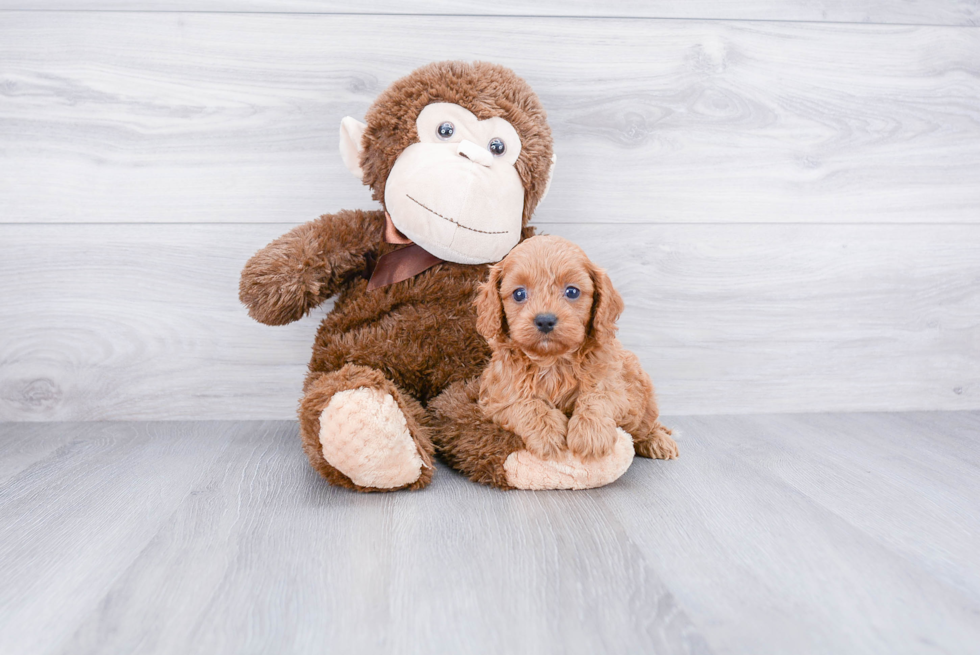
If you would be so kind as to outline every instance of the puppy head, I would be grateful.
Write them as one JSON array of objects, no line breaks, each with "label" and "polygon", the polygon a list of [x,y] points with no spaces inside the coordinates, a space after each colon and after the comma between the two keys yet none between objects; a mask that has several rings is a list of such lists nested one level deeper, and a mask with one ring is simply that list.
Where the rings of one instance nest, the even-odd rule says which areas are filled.
[{"label": "puppy head", "polygon": [[481,286],[476,303],[478,312],[477,329],[492,346],[511,341],[528,354],[539,357],[560,356],[612,339],[616,331],[615,323],[623,309],[622,299],[613,287],[607,274],[592,263],[578,246],[557,236],[538,236],[526,240],[514,248],[508,256],[491,268],[488,280]]}]

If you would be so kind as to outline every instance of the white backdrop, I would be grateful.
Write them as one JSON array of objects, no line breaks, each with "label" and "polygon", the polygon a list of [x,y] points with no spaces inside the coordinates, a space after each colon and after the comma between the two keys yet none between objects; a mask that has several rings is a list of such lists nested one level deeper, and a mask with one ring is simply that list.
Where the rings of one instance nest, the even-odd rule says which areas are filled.
[{"label": "white backdrop", "polygon": [[294,225],[341,208],[373,208],[369,194],[340,162],[336,133],[343,115],[361,118],[377,92],[418,65],[440,59],[490,60],[510,66],[531,83],[549,111],[559,160],[551,193],[534,220],[541,230],[575,239],[608,271],[627,302],[621,336],[655,378],[664,414],[980,408],[980,28],[980,8],[973,2],[862,2],[516,3],[376,2],[350,9],[331,2],[199,1],[195,2],[0,2],[0,420],[292,418],[316,326],[327,307],[295,325],[275,329],[252,322],[237,301],[237,273],[251,253]]}]

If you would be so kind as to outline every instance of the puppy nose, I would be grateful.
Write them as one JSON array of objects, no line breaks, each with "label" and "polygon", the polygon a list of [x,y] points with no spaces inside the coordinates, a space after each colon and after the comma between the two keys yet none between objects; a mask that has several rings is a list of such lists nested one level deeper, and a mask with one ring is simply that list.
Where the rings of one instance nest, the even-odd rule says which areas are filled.
[{"label": "puppy nose", "polygon": [[550,333],[554,328],[558,319],[554,314],[537,314],[534,319],[534,323],[538,330],[543,333]]}]

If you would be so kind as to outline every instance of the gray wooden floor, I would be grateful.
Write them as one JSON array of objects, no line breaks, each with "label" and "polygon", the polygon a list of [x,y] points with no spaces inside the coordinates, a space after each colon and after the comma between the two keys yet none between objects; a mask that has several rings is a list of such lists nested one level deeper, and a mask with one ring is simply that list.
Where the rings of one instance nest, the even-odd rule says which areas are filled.
[{"label": "gray wooden floor", "polygon": [[980,642],[980,412],[953,413],[765,415],[675,418],[683,454],[677,462],[638,461],[616,485],[588,492],[502,492],[480,487],[441,467],[431,488],[419,493],[361,495],[328,487],[307,467],[293,422],[5,423],[0,433],[0,653],[528,652],[896,653],[901,652],[977,653]]}]

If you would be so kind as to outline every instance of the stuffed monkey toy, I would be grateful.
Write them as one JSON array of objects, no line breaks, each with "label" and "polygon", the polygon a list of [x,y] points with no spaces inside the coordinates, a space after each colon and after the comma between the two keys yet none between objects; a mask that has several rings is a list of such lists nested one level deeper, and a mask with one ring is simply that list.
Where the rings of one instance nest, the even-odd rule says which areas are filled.
[{"label": "stuffed monkey toy", "polygon": [[[474,302],[478,287],[488,276],[488,265],[503,258],[518,242],[534,233],[528,222],[547,192],[555,160],[545,110],[529,86],[506,67],[485,63],[442,62],[429,64],[390,85],[368,110],[365,124],[347,116],[340,125],[340,152],[347,167],[368,186],[383,209],[373,211],[343,210],[299,226],[256,253],[243,269],[239,295],[253,319],[276,326],[293,322],[333,296],[336,305],[319,326],[299,408],[300,434],[309,462],[329,483],[361,491],[421,489],[432,480],[436,450],[473,480],[503,488],[557,488],[596,486],[615,479],[628,467],[634,452],[621,450],[601,461],[543,461],[524,450],[520,438],[501,430],[497,439],[467,438],[467,424],[481,419],[464,392],[466,382],[479,376],[491,353],[476,328]],[[427,412],[427,406],[452,384],[456,393],[437,420]]]}]

